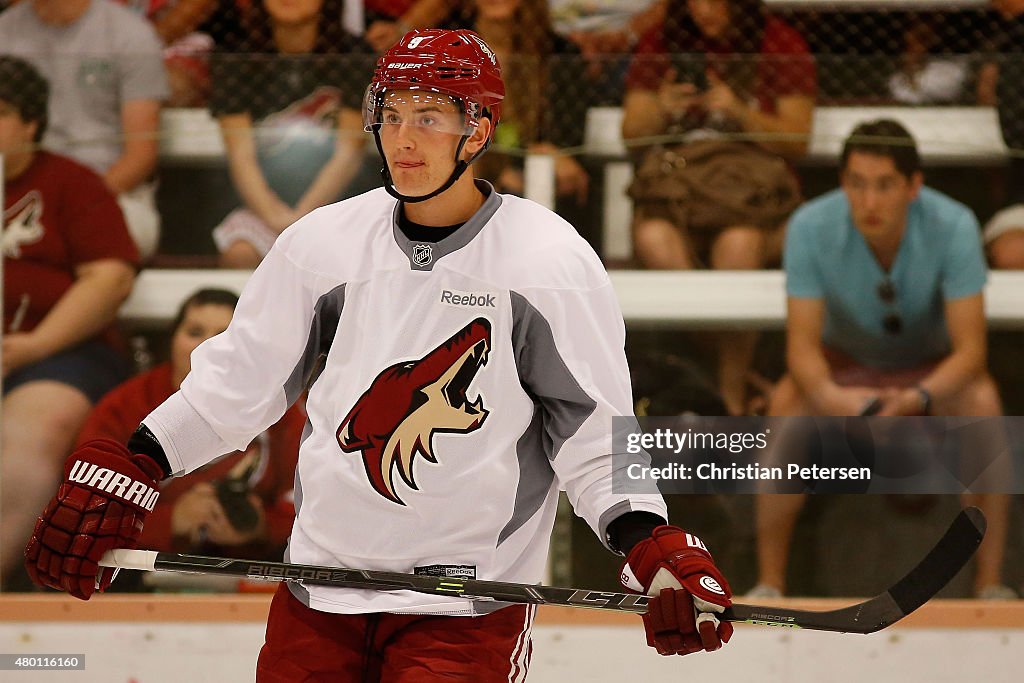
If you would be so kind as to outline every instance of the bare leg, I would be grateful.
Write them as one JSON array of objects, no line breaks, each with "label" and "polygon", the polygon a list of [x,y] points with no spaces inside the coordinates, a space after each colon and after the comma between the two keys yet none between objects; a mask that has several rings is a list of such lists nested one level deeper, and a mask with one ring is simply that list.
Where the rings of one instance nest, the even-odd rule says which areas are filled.
[{"label": "bare leg", "polygon": [[[758,494],[755,501],[758,565],[758,584],[772,587],[785,592],[786,575],[793,532],[800,512],[806,500],[806,494]],[[787,374],[780,380],[772,394],[769,406],[769,415],[776,416],[809,415],[810,411],[792,378]],[[780,433],[775,441],[775,447],[785,449],[786,438]]]},{"label": "bare leg", "polygon": [[645,267],[651,269],[673,269],[686,270],[693,269],[696,265],[692,256],[692,247],[681,231],[676,228],[674,224],[667,220],[655,218],[636,221],[633,229],[634,247],[637,256]]},{"label": "bare leg", "polygon": [[[965,494],[962,499],[964,505],[977,505],[987,518],[987,530],[985,538],[978,550],[974,588],[976,593],[987,587],[1000,585],[1002,581],[1002,571],[1007,533],[1010,497],[1005,494]],[[935,412],[942,415],[967,416],[1002,416],[1002,406],[996,385],[987,372],[954,397],[936,405]],[[975,436],[983,441],[972,440],[970,447],[978,453],[1003,453],[1008,446],[1003,430],[981,430]],[[1010,475],[1004,470],[1009,464],[1005,458],[991,466],[982,476],[1001,480]],[[962,452],[965,445],[961,444]]]},{"label": "bare leg", "polygon": [[3,399],[2,448],[0,467],[2,490],[0,513],[0,568],[5,579],[22,563],[24,549],[38,516],[55,493],[64,459],[69,453],[80,429],[91,409],[91,403],[83,393],[68,385],[52,381],[36,381],[16,388]]},{"label": "bare leg", "polygon": [[[746,414],[747,376],[752,364],[758,338],[758,332],[731,332],[721,334],[719,340],[718,375],[720,391],[730,415]],[[711,249],[711,267],[717,270],[750,270],[763,268],[766,243],[765,232],[757,227],[740,226],[726,229],[715,240]]]},{"label": "bare leg", "polygon": [[1019,229],[1015,229],[1004,233],[995,239],[989,246],[989,251],[991,262],[994,268],[1005,269],[1024,269],[1024,225]]},{"label": "bare leg", "polygon": [[236,241],[229,246],[227,250],[221,253],[219,259],[219,266],[222,268],[245,269],[255,269],[261,262],[262,258],[258,251],[250,243],[243,241]]}]

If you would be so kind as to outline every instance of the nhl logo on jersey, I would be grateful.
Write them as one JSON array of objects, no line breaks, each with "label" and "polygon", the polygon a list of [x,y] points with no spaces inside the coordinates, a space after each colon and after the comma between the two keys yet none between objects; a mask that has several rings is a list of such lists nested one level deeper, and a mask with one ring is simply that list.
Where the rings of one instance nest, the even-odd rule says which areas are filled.
[{"label": "nhl logo on jersey", "polygon": [[432,259],[432,246],[427,244],[418,244],[413,246],[413,263],[418,266],[425,266],[431,263]]}]

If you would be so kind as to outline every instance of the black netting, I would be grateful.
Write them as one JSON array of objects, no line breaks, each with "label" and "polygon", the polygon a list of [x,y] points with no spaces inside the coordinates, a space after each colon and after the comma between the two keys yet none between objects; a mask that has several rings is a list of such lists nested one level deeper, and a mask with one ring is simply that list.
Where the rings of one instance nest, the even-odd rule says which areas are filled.
[{"label": "black netting", "polygon": [[[636,13],[589,10],[592,4],[562,0],[522,0],[515,29],[504,33],[483,21],[469,0],[434,24],[475,28],[485,35],[502,59],[508,95],[493,149],[478,165],[477,172],[512,192],[524,192],[523,163],[527,151],[563,151],[576,162],[559,161],[560,212],[573,212],[566,204],[590,203],[590,223],[600,219],[594,197],[608,156],[625,159],[614,110],[626,108],[628,130],[633,125],[628,106],[631,92],[658,92],[666,82],[691,83],[698,99],[675,111],[661,99],[662,117],[626,131],[626,150],[678,139],[696,128],[775,146],[794,164],[832,154],[843,131],[827,127],[837,109],[849,116],[859,107],[949,108],[949,113],[920,115],[912,130],[925,147],[978,146],[987,168],[995,157],[1020,158],[1024,149],[1024,31],[1021,18],[1006,18],[981,3],[898,5],[896,10],[856,4],[731,0],[730,28],[712,37],[691,14],[691,6],[714,5],[717,0],[638,2]],[[182,221],[182,203],[173,193],[183,164],[195,176],[197,159],[219,199],[187,204],[202,209],[196,231],[207,235],[232,207],[252,202],[225,174],[224,117],[249,117],[258,161],[278,197],[294,206],[337,148],[338,135],[365,143],[364,163],[332,200],[379,184],[373,147],[350,114],[356,113],[381,42],[404,31],[413,3],[370,2],[354,17],[341,0],[323,0],[315,38],[306,45],[280,44],[269,11],[260,0],[211,0],[203,4],[125,0],[123,4],[151,23],[160,42],[152,46],[167,76],[166,87],[153,85],[159,79],[136,76],[132,88],[125,88],[126,73],[144,71],[155,53],[117,54],[116,40],[66,57],[55,57],[51,46],[6,40],[7,49],[38,65],[50,82],[51,113],[44,145],[79,158],[102,173],[123,147],[118,98],[164,93],[163,126],[137,135],[158,137],[163,151],[158,175],[169,181],[159,201],[165,223]],[[719,114],[699,99],[720,81],[748,108],[775,115],[786,98],[806,98],[814,107],[813,122],[771,130]],[[974,137],[963,129],[983,120],[996,123]],[[182,15],[177,8],[195,4],[202,11]],[[406,13],[390,17],[380,8],[393,6]],[[165,241],[163,251],[193,250]],[[1020,179],[1002,181],[1010,196]],[[18,85],[7,82],[1,88],[11,98]],[[633,21],[647,11],[654,19]]]}]

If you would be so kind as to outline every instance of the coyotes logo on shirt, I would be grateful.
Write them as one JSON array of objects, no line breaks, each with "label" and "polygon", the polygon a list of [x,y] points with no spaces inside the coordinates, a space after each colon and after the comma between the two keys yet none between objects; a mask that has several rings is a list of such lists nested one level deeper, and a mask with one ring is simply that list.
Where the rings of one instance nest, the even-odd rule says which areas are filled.
[{"label": "coyotes logo on shirt", "polygon": [[435,433],[467,434],[479,429],[488,415],[481,395],[471,402],[466,392],[479,370],[486,364],[491,346],[491,324],[485,318],[476,318],[420,359],[397,363],[380,372],[342,421],[336,433],[339,446],[347,453],[361,452],[370,485],[382,496],[398,504],[405,504],[396,491],[395,470],[410,488],[418,490],[412,468],[417,453],[431,463],[437,463],[432,441]]},{"label": "coyotes logo on shirt", "polygon": [[37,191],[30,191],[23,197],[4,212],[2,244],[2,252],[4,256],[11,258],[20,258],[22,254],[21,247],[40,241],[44,234],[44,228],[42,220],[43,206],[42,195]]}]

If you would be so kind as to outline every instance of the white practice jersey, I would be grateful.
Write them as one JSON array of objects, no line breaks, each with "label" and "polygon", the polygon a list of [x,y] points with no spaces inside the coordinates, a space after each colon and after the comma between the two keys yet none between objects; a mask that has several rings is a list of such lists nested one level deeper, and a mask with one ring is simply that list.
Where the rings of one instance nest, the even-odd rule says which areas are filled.
[{"label": "white practice jersey", "polygon": [[[436,243],[411,242],[397,226],[398,202],[381,189],[314,211],[284,232],[247,284],[228,330],[202,344],[192,355],[192,371],[179,391],[144,420],[163,446],[175,473],[188,473],[224,452],[241,449],[282,415],[308,385],[308,424],[301,445],[295,484],[296,519],[285,558],[290,562],[537,584],[543,577],[559,488],[564,489],[576,511],[605,542],[608,523],[627,511],[641,510],[667,517],[664,502],[659,495],[627,495],[612,491],[612,416],[632,414],[631,390],[624,352],[624,325],[611,283],[597,256],[569,224],[535,202],[499,194],[480,183],[489,194],[481,209],[452,235]],[[316,610],[344,613],[379,611],[468,614],[490,611],[502,605],[407,592],[379,592],[291,584],[294,594]]]}]

